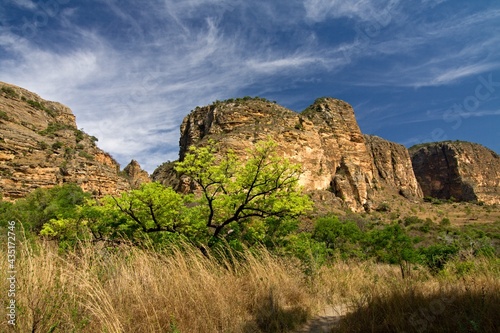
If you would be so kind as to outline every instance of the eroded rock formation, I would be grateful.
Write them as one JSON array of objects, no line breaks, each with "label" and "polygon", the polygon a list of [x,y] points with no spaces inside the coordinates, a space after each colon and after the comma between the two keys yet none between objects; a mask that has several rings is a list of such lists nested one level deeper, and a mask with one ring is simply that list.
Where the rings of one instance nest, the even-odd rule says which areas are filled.
[{"label": "eroded rock formation", "polygon": [[464,201],[481,201],[489,204],[500,203],[500,158],[496,153],[481,145],[469,142],[455,141],[447,141],[418,145],[409,149],[415,174],[425,196],[446,199],[453,198]]},{"label": "eroded rock formation", "polygon": [[78,129],[76,124],[75,117],[69,108],[61,104],[44,100],[37,95],[19,87],[0,82],[0,187],[3,198],[7,200],[11,200],[22,197],[39,187],[50,187],[68,182],[78,183],[84,190],[99,196],[107,194],[114,194],[130,188],[127,179],[119,175],[119,164],[108,154],[97,147],[95,143],[97,139]]},{"label": "eroded rock formation", "polygon": [[373,169],[374,183],[379,187],[387,187],[388,189],[397,190],[399,194],[409,199],[422,197],[422,191],[414,173],[409,153],[407,149],[403,145],[388,141],[377,136],[368,135],[364,135],[366,145],[371,156]]},{"label": "eroded rock formation", "polygon": [[[222,147],[231,149],[244,157],[248,148],[260,140],[272,139],[278,143],[278,153],[303,166],[303,173],[299,181],[307,191],[321,191],[328,190],[343,201],[345,205],[358,212],[382,195],[383,189],[376,183],[381,181],[408,197],[421,197],[421,193],[413,173],[401,174],[412,167],[408,154],[401,151],[402,146],[387,144],[388,149],[396,149],[394,160],[385,174],[378,168],[385,168],[385,161],[375,165],[372,159],[380,153],[374,152],[373,145],[369,149],[356,121],[352,107],[343,101],[330,98],[321,98],[301,113],[297,113],[271,102],[259,98],[247,100],[237,99],[197,108],[186,116],[181,126],[180,157],[182,159],[191,145],[204,145],[209,138],[219,142]],[[166,164],[153,174],[153,179],[164,183],[181,186],[186,183],[176,181],[170,164]]]},{"label": "eroded rock formation", "polygon": [[146,171],[142,169],[140,165],[136,160],[132,160],[123,170],[123,172],[128,180],[131,188],[135,189],[139,188],[141,184],[151,182],[149,175]]}]

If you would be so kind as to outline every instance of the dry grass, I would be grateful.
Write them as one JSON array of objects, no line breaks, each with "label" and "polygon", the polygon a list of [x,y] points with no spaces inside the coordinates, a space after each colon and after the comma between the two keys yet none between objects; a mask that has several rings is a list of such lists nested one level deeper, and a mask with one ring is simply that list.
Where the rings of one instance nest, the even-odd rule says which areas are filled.
[{"label": "dry grass", "polygon": [[[340,262],[320,268],[311,276],[305,276],[295,260],[276,257],[263,250],[256,254],[247,253],[240,259],[205,257],[199,250],[187,247],[162,254],[129,246],[122,246],[111,251],[86,244],[70,254],[60,255],[51,244],[36,242],[32,245],[19,244],[17,267],[17,326],[13,330],[3,320],[0,324],[0,332],[251,332],[288,332],[296,328],[318,311],[328,305],[346,305],[351,312],[339,325],[334,332],[480,332],[493,332],[492,328],[500,326],[495,311],[499,308],[500,282],[499,259],[450,263],[440,275],[434,277],[422,268],[415,268],[410,279],[402,281],[397,267],[369,262]],[[1,260],[0,284],[2,293],[6,290],[6,262]]]},{"label": "dry grass", "polygon": [[[111,252],[85,245],[78,251],[62,256],[50,244],[38,243],[34,252],[32,246],[20,244],[17,266],[17,321],[16,332],[234,332],[279,332],[291,329],[308,319],[313,310],[310,296],[303,287],[303,276],[297,266],[272,256],[264,251],[255,255],[249,253],[240,261],[204,257],[199,250],[187,247],[168,254],[160,254],[128,246],[124,246]],[[9,329],[3,320],[0,331],[5,332]],[[6,279],[2,274],[2,290],[6,290]],[[2,272],[7,272],[3,263]]]},{"label": "dry grass", "polygon": [[359,286],[364,286],[364,292],[357,297],[352,297],[351,311],[332,332],[437,332],[496,332],[500,326],[500,317],[497,312],[500,307],[500,268],[498,259],[477,259],[467,262],[452,262],[437,277],[432,277],[424,271],[419,271],[410,279],[404,281],[395,279],[396,272],[383,277],[388,271],[382,274],[368,274],[373,277],[379,276],[381,278],[370,282],[363,276],[364,281],[358,282]]}]

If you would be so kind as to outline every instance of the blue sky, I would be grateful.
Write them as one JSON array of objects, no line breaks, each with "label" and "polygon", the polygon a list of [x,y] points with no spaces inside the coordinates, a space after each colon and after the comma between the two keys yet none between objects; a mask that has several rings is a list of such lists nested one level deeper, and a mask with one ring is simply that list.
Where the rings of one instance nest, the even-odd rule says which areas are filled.
[{"label": "blue sky", "polygon": [[113,155],[124,167],[133,157],[149,172],[164,161],[177,159],[180,122],[191,110],[218,100],[249,95],[265,97],[296,111],[302,111],[318,97],[327,96],[342,99],[353,105],[361,131],[409,146],[422,142],[460,139],[480,143],[500,153],[500,0],[417,0],[413,1],[391,0],[278,0],[274,1],[214,0],[38,0],[2,0],[0,11],[0,80],[21,86],[37,93],[46,99],[58,101],[70,107],[77,117],[78,126],[99,139],[99,146]]}]

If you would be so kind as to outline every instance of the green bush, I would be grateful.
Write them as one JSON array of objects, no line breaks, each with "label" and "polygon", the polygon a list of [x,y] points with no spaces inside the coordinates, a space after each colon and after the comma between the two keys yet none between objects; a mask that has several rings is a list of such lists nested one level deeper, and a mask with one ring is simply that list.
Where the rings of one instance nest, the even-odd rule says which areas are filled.
[{"label": "green bush", "polygon": [[5,86],[4,85],[1,89],[2,92],[8,96],[12,98],[17,98],[19,96],[15,91],[13,88]]},{"label": "green bush", "polygon": [[44,105],[40,102],[32,100],[27,100],[27,103],[31,106],[38,109],[43,110],[45,109]]},{"label": "green bush", "polygon": [[0,119],[8,121],[10,119],[8,115],[5,111],[0,110]]},{"label": "green bush", "polygon": [[311,237],[311,234],[307,232],[302,232],[300,233],[291,235],[289,238],[289,242],[286,247],[287,253],[299,259],[303,265],[302,270],[308,275],[314,274],[320,267],[326,263],[329,251],[324,242],[319,242]]},{"label": "green bush", "polygon": [[38,145],[41,148],[39,149],[45,150],[50,146],[44,141],[40,141],[39,140]]},{"label": "green bush", "polygon": [[39,134],[43,136],[47,136],[52,137],[55,133],[59,131],[68,129],[72,129],[72,127],[68,125],[63,124],[54,122],[50,122],[45,130],[39,132]]},{"label": "green bush", "polygon": [[94,160],[94,157],[90,154],[84,151],[79,151],[78,155],[85,158],[89,160]]},{"label": "green bush", "polygon": [[40,230],[43,224],[48,222],[52,219],[59,218],[69,218],[77,215],[77,205],[82,205],[88,197],[89,199],[91,194],[85,193],[77,184],[67,184],[47,189],[38,189],[32,192],[22,199],[18,199],[14,204],[4,204],[4,209],[0,213],[0,220],[3,221],[15,220],[20,222],[29,230],[36,232]]},{"label": "green bush", "polygon": [[407,226],[414,224],[419,224],[425,222],[425,221],[416,216],[407,216],[409,217],[405,217],[402,222],[403,222],[404,225]]},{"label": "green bush", "polygon": [[366,242],[365,246],[369,249],[370,254],[382,262],[399,265],[402,277],[404,278],[410,275],[411,264],[417,263],[419,261],[419,257],[414,245],[418,239],[411,237],[403,227],[399,224],[392,224],[390,225],[386,225],[380,229],[374,229],[367,234]]},{"label": "green bush", "polygon": [[80,130],[75,130],[75,139],[76,143],[78,143],[84,139],[84,132]]},{"label": "green bush", "polygon": [[432,272],[436,273],[444,268],[447,262],[453,258],[458,253],[459,249],[455,244],[448,245],[444,244],[435,244],[429,246],[425,248],[421,248],[419,251],[422,261]]},{"label": "green bush", "polygon": [[53,145],[52,143],[52,148],[53,150],[57,150],[63,147],[63,143],[59,141],[55,142]]},{"label": "green bush", "polygon": [[313,233],[312,234],[312,238],[317,241],[324,243],[327,248],[336,252],[341,255],[342,258],[355,257],[360,257],[362,252],[359,243],[364,238],[364,234],[360,229],[358,225],[354,222],[348,221],[342,222],[335,216],[331,216],[318,219],[315,224]]},{"label": "green bush", "polygon": [[441,226],[447,226],[451,225],[450,219],[445,217],[445,218],[442,219],[440,223]]},{"label": "green bush", "polygon": [[375,210],[379,212],[388,212],[390,211],[390,207],[388,203],[386,202],[382,202],[384,203],[380,203]]}]

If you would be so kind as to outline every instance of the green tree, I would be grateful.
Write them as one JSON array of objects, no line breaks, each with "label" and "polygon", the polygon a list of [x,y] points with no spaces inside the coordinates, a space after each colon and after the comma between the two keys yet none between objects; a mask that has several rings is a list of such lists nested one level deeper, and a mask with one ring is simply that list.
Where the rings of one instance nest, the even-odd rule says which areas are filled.
[{"label": "green tree", "polygon": [[190,178],[197,186],[202,195],[199,201],[203,208],[200,212],[206,226],[211,232],[212,237],[211,244],[216,241],[228,237],[235,229],[240,231],[256,225],[254,221],[271,217],[280,218],[297,216],[304,213],[312,207],[312,203],[308,196],[302,194],[298,182],[301,171],[301,167],[277,155],[275,142],[268,141],[255,144],[254,148],[247,151],[248,158],[240,161],[232,151],[223,151],[211,141],[206,147],[190,147],[189,151],[185,158],[175,166],[177,172]]},{"label": "green tree", "polygon": [[107,197],[103,200],[104,204],[104,210],[111,211],[116,211],[126,219],[120,223],[119,228],[122,232],[132,236],[135,233],[139,232],[147,234],[151,234],[161,232],[177,235],[184,235],[190,238],[200,237],[205,233],[203,224],[200,224],[196,214],[200,208],[193,204],[193,195],[185,195],[175,192],[171,187],[165,187],[159,183],[154,182],[152,183],[142,184],[139,189],[122,193],[120,197]]},{"label": "green tree", "polygon": [[2,216],[2,220],[15,220],[20,222],[29,230],[38,233],[44,224],[55,218],[67,218],[72,217],[76,214],[77,206],[83,204],[86,199],[90,198],[90,194],[85,192],[77,184],[65,184],[61,186],[56,186],[48,189],[44,188],[37,189],[29,194],[24,199],[19,199],[14,203],[9,205],[5,204],[5,209],[1,212]]},{"label": "green tree", "polygon": [[375,229],[368,233],[367,238],[368,245],[373,255],[380,260],[392,264],[398,264],[401,271],[402,278],[409,276],[410,272],[411,264],[418,262],[419,258],[414,246],[416,239],[409,236],[404,228],[398,224],[390,224],[381,229]]},{"label": "green tree", "polygon": [[148,241],[152,240],[156,245],[164,241],[186,237],[193,240],[200,240],[205,233],[203,224],[196,223],[196,207],[187,208],[188,204],[192,203],[192,196],[179,194],[172,189],[157,183],[142,184],[139,189],[123,192],[119,197],[107,196],[99,202],[92,200],[88,201],[78,209],[72,217],[52,219],[44,225],[41,234],[45,236],[56,238],[63,242],[69,243],[75,239],[89,238],[95,241],[118,241],[122,238],[126,238],[134,242]]},{"label": "green tree", "polygon": [[177,171],[191,178],[200,190],[195,195],[178,193],[157,183],[144,184],[138,189],[125,192],[116,197],[108,196],[98,202],[90,200],[83,205],[71,216],[54,216],[46,222],[42,231],[42,235],[59,239],[69,244],[72,239],[90,238],[94,240],[118,240],[124,237],[136,242],[147,240],[157,244],[181,238],[189,240],[202,248],[206,245],[213,246],[223,240],[235,248],[240,248],[258,243],[271,247],[286,244],[286,237],[299,226],[295,217],[312,208],[312,203],[308,196],[301,193],[298,183],[300,172],[299,166],[277,156],[274,143],[268,142],[257,144],[255,148],[248,151],[249,157],[245,160],[239,160],[233,152],[221,152],[212,142],[207,147],[191,148],[184,160],[176,165]]},{"label": "green tree", "polygon": [[324,242],[328,249],[339,252],[342,257],[347,258],[345,257],[361,256],[361,251],[359,243],[363,238],[365,236],[356,223],[349,221],[342,222],[335,216],[329,216],[327,217],[320,218],[316,221],[313,232],[312,238],[320,242]]}]

